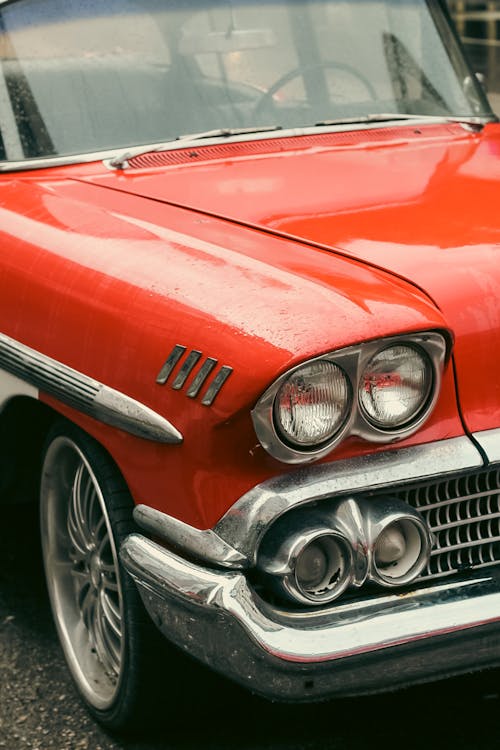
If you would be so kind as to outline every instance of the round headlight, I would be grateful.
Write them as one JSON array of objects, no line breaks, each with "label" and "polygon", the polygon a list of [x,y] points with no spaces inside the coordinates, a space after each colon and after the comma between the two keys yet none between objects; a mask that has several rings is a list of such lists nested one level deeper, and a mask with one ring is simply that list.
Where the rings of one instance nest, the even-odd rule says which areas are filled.
[{"label": "round headlight", "polygon": [[362,374],[359,386],[359,403],[363,414],[367,421],[379,428],[388,430],[402,428],[417,417],[428,402],[433,382],[433,373],[431,364],[424,352],[407,345],[395,345],[378,352],[369,362]]},{"label": "round headlight", "polygon": [[302,366],[290,375],[278,391],[274,405],[274,413],[277,430],[285,441],[299,447],[315,447],[328,441],[338,432],[345,422],[350,408],[351,400],[351,390],[349,380],[341,368],[331,362],[321,360]]}]

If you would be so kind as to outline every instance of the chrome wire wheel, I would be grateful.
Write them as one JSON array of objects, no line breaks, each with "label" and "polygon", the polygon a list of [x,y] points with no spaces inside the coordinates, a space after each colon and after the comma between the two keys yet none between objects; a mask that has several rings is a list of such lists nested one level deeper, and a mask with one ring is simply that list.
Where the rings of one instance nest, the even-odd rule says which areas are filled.
[{"label": "chrome wire wheel", "polygon": [[105,711],[111,707],[118,693],[123,678],[125,645],[124,610],[120,572],[112,525],[102,490],[90,462],[83,451],[71,437],[58,434],[48,445],[43,466],[41,485],[41,523],[42,545],[47,582],[55,621],[67,661],[78,688],[91,707],[99,711]]}]

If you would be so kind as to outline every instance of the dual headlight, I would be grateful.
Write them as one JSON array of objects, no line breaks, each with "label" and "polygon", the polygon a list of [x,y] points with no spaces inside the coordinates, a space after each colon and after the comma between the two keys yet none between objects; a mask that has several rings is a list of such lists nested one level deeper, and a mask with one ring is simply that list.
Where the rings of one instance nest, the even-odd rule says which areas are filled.
[{"label": "dual headlight", "polygon": [[317,507],[305,507],[292,510],[277,519],[264,536],[259,547],[257,567],[265,584],[281,597],[301,604],[319,606],[335,601],[347,588],[359,588],[370,582],[386,588],[404,586],[412,582],[420,575],[430,559],[433,538],[426,523],[417,511],[401,500],[388,496],[376,498],[351,497],[327,500]]},{"label": "dual headlight", "polygon": [[349,434],[355,434],[376,442],[405,437],[419,427],[431,412],[437,398],[446,351],[446,344],[442,335],[432,332],[371,342],[322,356],[297,367],[277,380],[263,396],[252,413],[257,434],[263,446],[276,458],[289,463],[297,463],[316,459],[325,454]]}]

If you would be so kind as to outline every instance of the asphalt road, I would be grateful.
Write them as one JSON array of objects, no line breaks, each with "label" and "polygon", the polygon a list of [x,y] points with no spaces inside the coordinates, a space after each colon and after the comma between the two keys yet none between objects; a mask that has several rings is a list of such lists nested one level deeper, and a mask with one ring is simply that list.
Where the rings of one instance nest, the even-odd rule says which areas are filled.
[{"label": "asphalt road", "polygon": [[493,750],[499,746],[500,700],[500,675],[494,672],[391,694],[338,701],[321,705],[296,707],[271,704],[253,697],[218,678],[210,678],[205,693],[188,706],[183,716],[168,714],[168,678],[166,682],[164,718],[153,732],[145,726],[136,737],[110,737],[95,724],[80,704],[65,669],[52,622],[44,586],[39,548],[36,516],[30,508],[0,507],[1,518],[0,555],[0,748],[10,750],[159,750],[192,750],[199,748],[207,750],[345,750],[367,748],[420,748],[479,748]]}]

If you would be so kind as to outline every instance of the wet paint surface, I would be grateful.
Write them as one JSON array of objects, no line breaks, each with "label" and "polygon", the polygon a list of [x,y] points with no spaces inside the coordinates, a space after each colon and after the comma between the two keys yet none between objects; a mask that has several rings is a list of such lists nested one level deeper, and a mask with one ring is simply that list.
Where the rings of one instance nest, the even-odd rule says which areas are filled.
[{"label": "wet paint surface", "polygon": [[[199,179],[188,183],[184,168],[173,192],[170,180],[142,173],[126,181],[107,176],[103,183],[121,189],[131,189],[153,198],[177,202],[326,247],[386,269],[414,283],[434,300],[457,338],[455,349],[461,404],[470,431],[493,428],[500,424],[500,380],[494,376],[481,389],[477,374],[498,371],[500,360],[497,350],[500,339],[500,227],[498,221],[500,166],[500,126],[491,124],[480,134],[467,132],[459,125],[393,128],[391,141],[385,129],[354,135],[323,136],[316,149],[290,150],[252,160],[228,157],[223,163],[199,165]],[[211,190],[205,189],[217,170],[219,176]]]},{"label": "wet paint surface", "polygon": [[[287,471],[287,467],[270,458],[257,443],[249,413],[261,394],[280,373],[309,357],[366,340],[404,332],[447,328],[446,320],[424,293],[390,274],[320,248],[165,203],[83,182],[86,174],[103,175],[102,164],[31,173],[27,178],[5,176],[0,183],[0,222],[4,247],[2,272],[4,281],[0,310],[7,335],[134,398],[167,418],[185,436],[183,446],[165,447],[131,437],[86,418],[42,394],[41,398],[95,436],[117,461],[137,502],[144,502],[200,527],[210,527],[249,488],[269,477]],[[155,380],[169,353],[176,344],[201,353],[234,370],[211,407]],[[464,431],[457,413],[452,373],[449,368],[437,408],[425,427],[405,444],[455,436]],[[372,444],[351,439],[332,456],[338,458],[374,450]],[[109,175],[121,183],[126,176]]]}]

